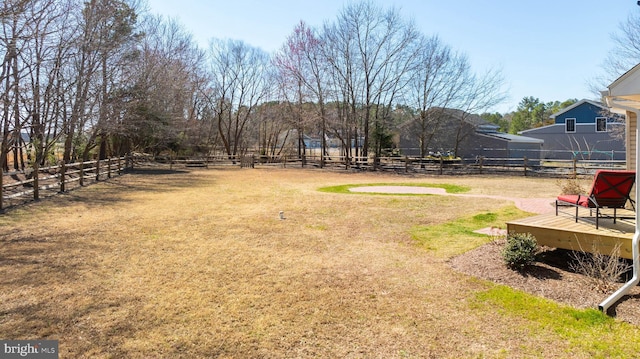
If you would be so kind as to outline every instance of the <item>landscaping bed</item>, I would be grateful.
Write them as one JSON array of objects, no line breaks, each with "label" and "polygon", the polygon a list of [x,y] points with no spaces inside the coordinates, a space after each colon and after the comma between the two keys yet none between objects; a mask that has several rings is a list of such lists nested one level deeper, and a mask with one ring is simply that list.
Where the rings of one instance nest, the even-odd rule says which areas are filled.
[{"label": "landscaping bed", "polygon": [[[608,297],[612,292],[604,292],[598,288],[593,279],[572,270],[568,264],[574,260],[570,251],[565,250],[548,248],[538,255],[538,260],[532,265],[520,271],[509,269],[505,264],[501,256],[504,240],[497,240],[451,259],[449,264],[456,270],[480,278],[501,284],[578,308],[597,308],[599,303]],[[640,287],[636,286],[614,306],[610,310],[610,314],[614,315],[619,319],[640,326]],[[619,285],[612,284],[613,291],[625,284],[620,282]]]}]

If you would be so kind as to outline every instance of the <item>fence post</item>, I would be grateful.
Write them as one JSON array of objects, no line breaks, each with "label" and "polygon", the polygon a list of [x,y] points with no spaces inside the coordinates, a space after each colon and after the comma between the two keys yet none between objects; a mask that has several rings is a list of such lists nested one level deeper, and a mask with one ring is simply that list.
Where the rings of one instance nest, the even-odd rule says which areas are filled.
[{"label": "fence post", "polygon": [[33,196],[34,200],[39,200],[39,169],[40,167],[38,161],[34,161],[33,172],[33,190],[34,188]]},{"label": "fence post", "polygon": [[3,178],[4,180],[4,171],[1,165],[0,167],[0,211],[3,211],[4,207],[3,199],[4,193],[4,189],[3,187],[4,183]]},{"label": "fence post", "polygon": [[440,165],[439,174],[442,175],[443,173],[443,169],[444,161],[442,155],[440,158]]},{"label": "fence post", "polygon": [[111,160],[110,156],[107,160],[107,178],[110,179],[111,177]]},{"label": "fence post", "polygon": [[527,158],[526,155],[523,159],[524,171],[524,175],[526,178],[527,174]]},{"label": "fence post", "polygon": [[409,165],[409,161],[410,161],[408,156],[405,156],[405,173],[409,172],[408,171]]},{"label": "fence post", "polygon": [[82,161],[79,164],[79,176],[80,174],[79,180],[79,184],[80,186],[84,186],[85,165],[85,164],[84,160],[80,160]]},{"label": "fence post", "polygon": [[577,159],[575,156],[573,159],[573,178],[577,178]]},{"label": "fence post", "polygon": [[60,187],[60,191],[61,193],[65,192],[66,172],[66,165],[63,159],[60,162],[59,169]]},{"label": "fence post", "polygon": [[95,164],[96,174],[95,180],[98,181],[100,180],[100,159],[99,156]]},{"label": "fence post", "polygon": [[60,192],[64,192],[64,188],[65,174],[67,170],[65,167],[64,162],[65,161],[60,161],[58,165],[59,168],[58,171],[59,176],[60,180]]},{"label": "fence post", "polygon": [[482,174],[483,172],[483,166],[484,156],[480,156],[479,161],[479,173]]},{"label": "fence post", "polygon": [[611,152],[611,169],[614,169],[614,164],[615,152],[613,149]]}]

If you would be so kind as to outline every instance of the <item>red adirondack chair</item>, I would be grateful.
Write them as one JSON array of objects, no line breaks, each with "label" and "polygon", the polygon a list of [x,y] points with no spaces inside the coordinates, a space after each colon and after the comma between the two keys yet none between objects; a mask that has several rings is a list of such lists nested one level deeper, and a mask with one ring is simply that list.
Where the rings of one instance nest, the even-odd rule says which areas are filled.
[{"label": "red adirondack chair", "polygon": [[635,211],[635,203],[629,196],[635,182],[635,171],[597,170],[591,188],[588,194],[576,195],[561,195],[556,198],[556,215],[558,215],[558,207],[563,206],[574,206],[576,209],[575,215],[576,223],[578,220],[578,212],[579,208],[589,208],[592,212],[595,208],[596,215],[595,222],[597,229],[599,226],[599,219],[602,215],[601,208],[613,208],[613,223],[616,223],[616,210],[625,207],[628,200]]}]

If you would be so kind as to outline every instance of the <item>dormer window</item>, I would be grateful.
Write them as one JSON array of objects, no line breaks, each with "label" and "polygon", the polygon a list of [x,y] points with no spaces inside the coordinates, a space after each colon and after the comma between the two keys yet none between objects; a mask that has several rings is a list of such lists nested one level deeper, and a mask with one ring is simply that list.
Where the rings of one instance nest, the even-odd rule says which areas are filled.
[{"label": "dormer window", "polygon": [[605,117],[597,117],[596,120],[596,132],[607,132],[607,118]]},{"label": "dormer window", "polygon": [[572,133],[576,132],[576,119],[574,118],[566,118],[565,120],[566,132],[568,133]]}]

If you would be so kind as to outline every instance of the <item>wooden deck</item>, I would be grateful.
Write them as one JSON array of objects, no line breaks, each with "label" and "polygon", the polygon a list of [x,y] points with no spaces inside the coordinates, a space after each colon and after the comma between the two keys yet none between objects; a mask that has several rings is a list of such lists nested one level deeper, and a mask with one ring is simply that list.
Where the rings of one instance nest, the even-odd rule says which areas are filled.
[{"label": "wooden deck", "polygon": [[539,245],[572,250],[582,250],[586,252],[598,251],[609,255],[617,244],[620,243],[620,251],[618,255],[623,258],[632,259],[632,240],[635,230],[635,214],[631,211],[619,211],[618,215],[626,217],[622,219],[618,218],[615,225],[611,218],[599,218],[599,229],[595,229],[595,218],[589,216],[589,211],[580,214],[579,221],[575,222],[575,209],[561,208],[558,217],[555,213],[544,214],[513,221],[507,223],[507,229],[509,233],[531,233],[536,239]]}]

